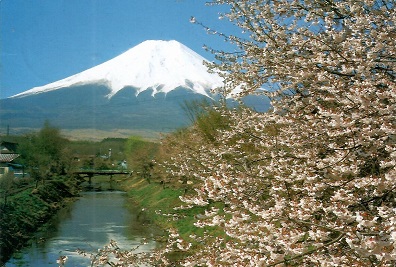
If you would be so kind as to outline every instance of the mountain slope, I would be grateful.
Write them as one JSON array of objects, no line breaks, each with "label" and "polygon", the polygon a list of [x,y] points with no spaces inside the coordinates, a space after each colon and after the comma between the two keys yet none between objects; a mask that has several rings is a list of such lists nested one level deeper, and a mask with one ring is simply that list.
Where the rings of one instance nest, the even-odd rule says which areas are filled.
[{"label": "mountain slope", "polygon": [[222,85],[222,79],[217,75],[212,73],[208,73],[206,66],[203,66],[204,58],[184,45],[176,41],[166,41],[148,40],[134,47],[122,54],[110,60],[92,68],[72,76],[40,87],[36,87],[22,93],[18,94],[12,97],[21,97],[60,89],[61,88],[91,84],[104,85],[110,89],[107,97],[111,98],[119,91],[128,86],[138,88],[137,94],[150,88],[153,89],[153,95],[159,92],[167,93],[172,90],[178,87],[182,87],[207,96],[207,91],[211,89]]},{"label": "mountain slope", "polygon": [[[62,129],[96,129],[100,130],[127,129],[139,130],[146,129],[151,131],[166,132],[185,126],[190,123],[182,107],[183,102],[217,97],[209,93],[211,89],[221,86],[223,81],[217,74],[209,73],[204,63],[205,59],[177,41],[147,41],[110,60],[90,69],[58,81],[42,86],[33,88],[10,98],[0,100],[0,126],[3,130],[8,127],[13,128],[40,128],[47,119],[54,125]],[[268,101],[259,101],[261,110],[268,109]],[[250,99],[251,103],[257,104],[257,99]]]}]

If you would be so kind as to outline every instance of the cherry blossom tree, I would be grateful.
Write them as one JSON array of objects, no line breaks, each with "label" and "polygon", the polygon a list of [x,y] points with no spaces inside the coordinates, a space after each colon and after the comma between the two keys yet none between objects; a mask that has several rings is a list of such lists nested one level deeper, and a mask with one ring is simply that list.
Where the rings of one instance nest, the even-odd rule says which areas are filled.
[{"label": "cherry blossom tree", "polygon": [[[190,177],[201,181],[194,194],[182,197],[187,204],[207,206],[207,213],[195,223],[200,227],[217,227],[224,230],[226,238],[207,236],[193,238],[205,244],[180,263],[187,266],[394,266],[396,262],[396,153],[395,149],[396,137],[396,25],[396,1],[314,0],[244,1],[214,0],[211,5],[228,5],[231,11],[221,16],[243,29],[241,36],[220,35],[238,48],[232,53],[212,50],[220,61],[210,65],[211,70],[220,72],[227,84],[218,91],[227,96],[240,97],[251,94],[265,94],[271,98],[273,109],[263,114],[246,108],[237,111],[223,108],[222,113],[229,121],[229,127],[217,130],[215,142],[202,143],[199,149],[184,150],[169,162],[173,175]],[[179,237],[172,241],[187,249],[191,249]],[[210,203],[224,203],[220,209]],[[208,32],[217,33],[208,27]]]},{"label": "cherry blossom tree", "polygon": [[[153,254],[156,266],[170,266],[166,256],[171,250],[188,251],[188,256],[175,264],[186,266],[396,266],[396,260],[396,57],[396,2],[377,0],[358,1],[354,0],[213,0],[209,5],[225,5],[230,11],[220,16],[242,29],[241,36],[229,36],[206,27],[208,32],[218,35],[236,46],[236,51],[230,53],[208,49],[215,53],[217,61],[209,66],[212,71],[216,71],[225,78],[225,86],[217,90],[220,94],[237,98],[252,94],[265,95],[271,98],[272,109],[264,114],[244,107],[238,109],[222,108],[217,109],[229,124],[210,132],[210,141],[194,126],[186,133],[188,137],[179,142],[170,142],[176,151],[164,162],[171,175],[188,179],[193,182],[193,192],[180,197],[187,205],[183,208],[205,206],[207,211],[196,219],[195,225],[204,229],[206,234],[183,238],[173,229],[166,248]],[[225,234],[212,236],[208,230],[213,227]],[[201,24],[192,17],[191,22]]]}]

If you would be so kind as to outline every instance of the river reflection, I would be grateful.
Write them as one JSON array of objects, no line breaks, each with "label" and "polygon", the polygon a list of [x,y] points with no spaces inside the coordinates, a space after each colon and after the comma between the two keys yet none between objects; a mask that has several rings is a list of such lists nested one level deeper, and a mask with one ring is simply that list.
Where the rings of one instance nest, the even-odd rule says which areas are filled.
[{"label": "river reflection", "polygon": [[[69,257],[66,266],[90,266],[90,259],[80,255],[75,251],[79,249],[89,252],[94,252],[106,245],[112,240],[116,240],[121,249],[129,249],[140,245],[142,239],[145,238],[151,239],[155,232],[152,228],[144,225],[138,219],[140,210],[126,206],[127,198],[127,194],[120,192],[90,192],[83,193],[81,198],[68,207],[60,211],[45,229],[37,234],[31,245],[27,247],[20,252],[15,254],[6,265],[7,267],[18,266],[57,266],[56,260],[62,255]],[[155,246],[155,241],[149,241],[146,245],[140,246],[138,251],[147,251],[152,250]]]}]

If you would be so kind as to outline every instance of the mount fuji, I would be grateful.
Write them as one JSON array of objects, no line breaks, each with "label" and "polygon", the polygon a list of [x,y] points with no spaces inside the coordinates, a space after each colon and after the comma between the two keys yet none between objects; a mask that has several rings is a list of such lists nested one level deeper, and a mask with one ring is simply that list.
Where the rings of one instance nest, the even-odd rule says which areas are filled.
[{"label": "mount fuji", "polygon": [[[215,88],[223,85],[222,78],[215,73],[210,73],[204,63],[206,59],[184,45],[174,40],[170,41],[148,40],[134,47],[122,54],[108,61],[87,70],[58,81],[34,88],[0,101],[0,127],[11,127],[40,128],[47,119],[51,124],[63,129],[99,129],[103,130],[122,129],[135,129],[165,132],[187,125],[189,121],[182,108],[182,104],[187,101],[216,97],[209,92]],[[268,108],[268,103],[262,103],[264,109]]]},{"label": "mount fuji", "polygon": [[222,85],[222,80],[217,74],[209,73],[203,63],[206,59],[184,45],[174,40],[170,41],[166,41],[148,40],[134,47],[122,54],[108,61],[90,69],[64,79],[39,87],[34,88],[14,96],[12,98],[27,96],[56,90],[67,87],[78,86],[90,84],[94,84],[106,86],[109,90],[107,97],[111,98],[121,90],[127,87],[135,87],[137,96],[140,92],[151,89],[153,96],[158,93],[167,93],[179,87],[181,87],[203,95],[208,96],[208,90]]}]

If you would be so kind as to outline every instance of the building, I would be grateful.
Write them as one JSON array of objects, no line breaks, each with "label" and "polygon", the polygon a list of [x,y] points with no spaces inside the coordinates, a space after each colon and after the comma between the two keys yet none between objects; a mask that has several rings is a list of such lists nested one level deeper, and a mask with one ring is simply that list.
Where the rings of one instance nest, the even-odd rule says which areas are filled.
[{"label": "building", "polygon": [[17,143],[2,141],[0,141],[0,177],[10,172],[14,173],[19,171],[22,167],[22,165],[17,164],[13,161],[19,157],[19,153],[16,153]]}]

